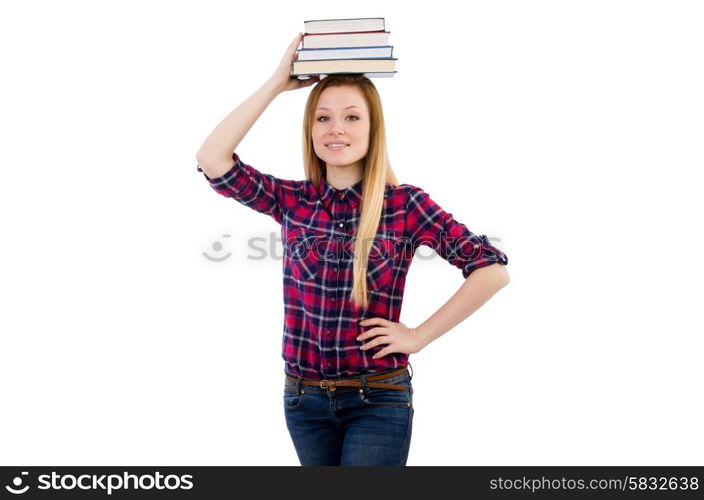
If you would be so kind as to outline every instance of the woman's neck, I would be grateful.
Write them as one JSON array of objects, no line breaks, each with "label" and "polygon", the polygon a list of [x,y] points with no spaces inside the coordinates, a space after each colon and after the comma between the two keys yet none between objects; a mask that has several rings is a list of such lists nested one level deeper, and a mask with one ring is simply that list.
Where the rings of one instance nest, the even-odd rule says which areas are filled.
[{"label": "woman's neck", "polygon": [[363,162],[361,160],[352,164],[343,166],[336,166],[326,165],[326,182],[330,185],[337,189],[344,189],[355,184],[361,180],[363,176]]}]

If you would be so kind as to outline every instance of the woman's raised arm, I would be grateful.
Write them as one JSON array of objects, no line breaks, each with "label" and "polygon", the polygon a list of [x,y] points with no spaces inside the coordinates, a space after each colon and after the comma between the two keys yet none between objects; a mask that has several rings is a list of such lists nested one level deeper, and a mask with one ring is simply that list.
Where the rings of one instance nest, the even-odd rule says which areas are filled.
[{"label": "woman's raised arm", "polygon": [[201,146],[196,155],[196,159],[202,170],[211,178],[219,177],[227,172],[233,165],[232,154],[241,141],[274,98],[282,92],[310,86],[318,81],[318,77],[305,80],[300,80],[290,76],[292,61],[297,58],[296,50],[302,38],[300,32],[290,44],[278,67],[264,85],[225,117],[210,134]]}]

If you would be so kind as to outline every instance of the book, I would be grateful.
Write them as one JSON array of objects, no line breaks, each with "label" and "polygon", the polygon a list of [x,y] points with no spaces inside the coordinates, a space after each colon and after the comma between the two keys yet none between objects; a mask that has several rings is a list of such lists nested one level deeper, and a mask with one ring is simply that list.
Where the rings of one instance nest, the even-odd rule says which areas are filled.
[{"label": "book", "polygon": [[[396,71],[392,72],[366,72],[362,74],[368,78],[385,77],[393,77]],[[301,80],[309,79],[313,76],[318,76],[323,77],[327,74],[321,73],[322,74],[308,75],[297,75],[297,78]]]},{"label": "book", "polygon": [[347,19],[336,19],[314,20],[304,21],[304,29],[305,33],[351,32],[378,31],[385,31],[385,23],[384,18],[349,18]]},{"label": "book", "polygon": [[293,61],[292,76],[304,75],[314,75],[344,73],[390,73],[389,76],[396,72],[396,58],[369,58],[365,59],[335,59],[303,61]]},{"label": "book", "polygon": [[373,58],[388,58],[393,57],[393,46],[381,46],[377,47],[332,47],[316,49],[297,49],[298,61],[307,60],[342,59]]},{"label": "book", "polygon": [[381,32],[361,32],[353,33],[349,32],[312,34],[304,34],[302,42],[302,48],[306,49],[311,48],[363,47],[376,46],[388,46],[390,32],[386,31]]},{"label": "book", "polygon": [[396,72],[396,59],[393,55],[393,47],[388,42],[390,33],[386,31],[384,18],[356,18],[352,19],[331,19],[305,22],[305,31],[300,48],[296,52],[296,59],[292,60],[291,75],[301,79],[309,79],[314,76],[323,77],[330,74],[363,74],[369,78],[376,77],[393,77]]}]

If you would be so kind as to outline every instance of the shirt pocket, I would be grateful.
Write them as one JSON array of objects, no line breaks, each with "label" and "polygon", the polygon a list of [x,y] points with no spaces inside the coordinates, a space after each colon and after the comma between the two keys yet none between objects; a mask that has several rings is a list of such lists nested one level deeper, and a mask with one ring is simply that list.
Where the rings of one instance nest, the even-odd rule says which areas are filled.
[{"label": "shirt pocket", "polygon": [[377,236],[370,250],[367,267],[367,272],[368,288],[373,291],[383,290],[388,287],[391,282],[393,277],[394,261],[394,249],[395,241],[392,235],[383,234]]},{"label": "shirt pocket", "polygon": [[320,259],[320,243],[318,239],[323,236],[315,232],[300,228],[290,228],[287,232],[286,241],[287,247],[286,251],[291,273],[295,281],[300,282],[306,282],[315,281],[318,274],[318,270]]}]

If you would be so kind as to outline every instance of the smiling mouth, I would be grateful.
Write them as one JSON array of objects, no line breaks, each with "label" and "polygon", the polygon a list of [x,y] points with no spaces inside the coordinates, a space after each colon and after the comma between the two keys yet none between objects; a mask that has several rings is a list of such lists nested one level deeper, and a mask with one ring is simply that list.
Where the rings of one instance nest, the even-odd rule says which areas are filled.
[{"label": "smiling mouth", "polygon": [[326,144],[326,147],[333,150],[340,150],[350,146],[348,145],[350,144],[340,143],[329,143],[331,144]]}]

